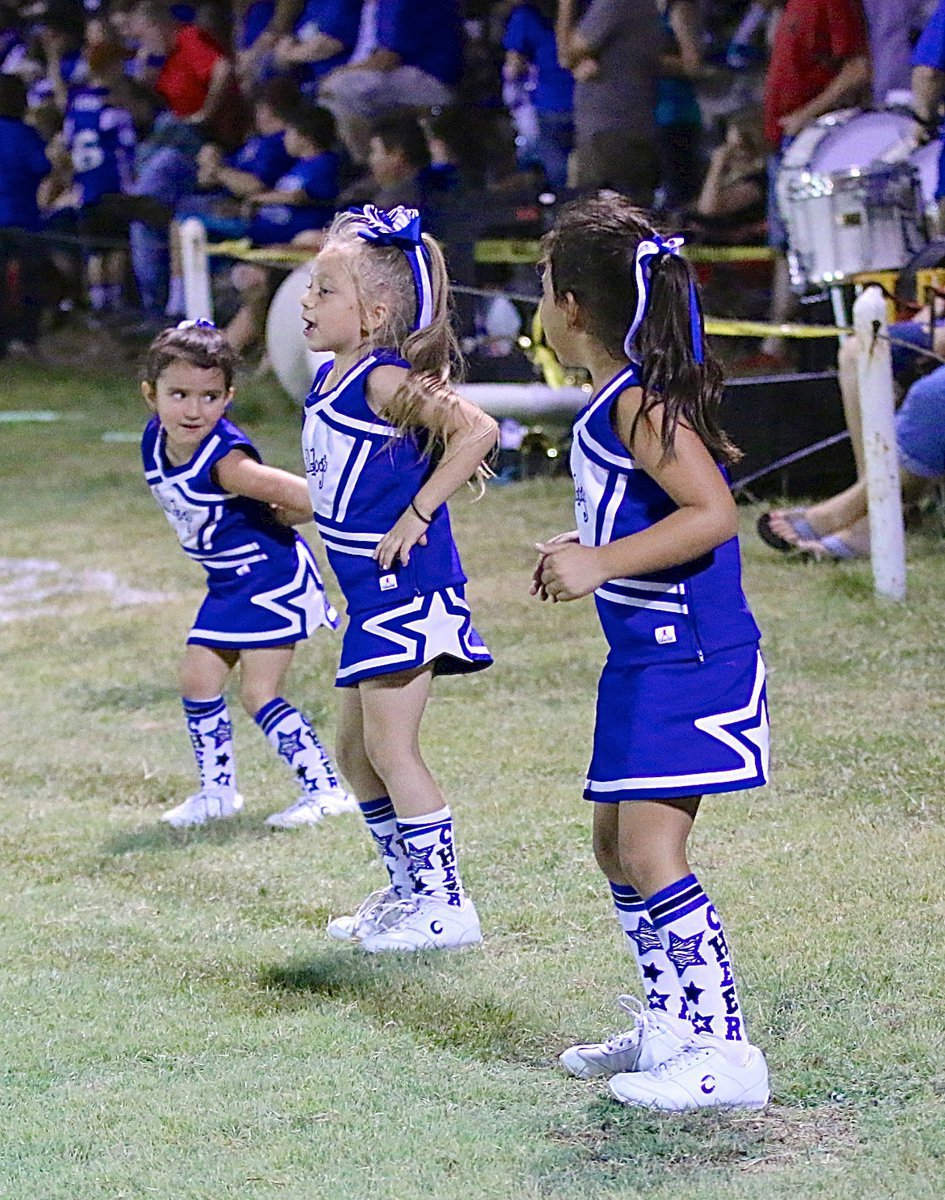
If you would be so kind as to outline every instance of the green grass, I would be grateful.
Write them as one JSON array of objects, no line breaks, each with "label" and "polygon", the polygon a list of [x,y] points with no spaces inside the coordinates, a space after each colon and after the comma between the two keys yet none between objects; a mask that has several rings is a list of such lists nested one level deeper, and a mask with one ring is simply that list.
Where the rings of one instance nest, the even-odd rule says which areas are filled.
[{"label": "green grass", "polygon": [[[614,994],[637,987],[589,851],[589,808],[580,798],[603,645],[590,604],[540,606],[526,596],[534,540],[568,526],[568,482],[557,479],[491,491],[481,503],[454,505],[477,623],[498,660],[491,672],[439,685],[425,723],[425,750],[457,813],[466,879],[480,909],[487,940],[480,952],[379,962],[325,939],[327,916],[350,909],[380,878],[357,818],[340,817],[297,835],[267,836],[262,818],[293,798],[292,781],[246,716],[234,712],[245,813],[226,826],[181,834],[158,824],[159,812],[192,790],[193,770],[174,683],[174,664],[201,593],[199,576],[181,554],[142,481],[136,445],[101,442],[102,432],[139,429],[144,417],[127,367],[97,376],[3,364],[0,409],[62,409],[63,423],[0,426],[0,558],[57,561],[65,570],[105,572],[162,600],[114,608],[99,576],[72,593],[19,597],[20,620],[0,624],[0,840],[0,1004],[5,1032],[0,1070],[0,1196],[26,1200],[283,1198],[409,1200],[422,1196],[485,1200],[879,1198],[939,1199],[945,1189],[945,942],[945,827],[941,607],[945,583],[945,544],[932,532],[910,540],[909,602],[899,607],[874,601],[868,567],[792,565],[756,543],[745,511],[746,586],[766,636],[774,739],[774,783],[767,789],[707,801],[694,836],[693,859],[726,918],[750,1024],[772,1067],[774,1102],[768,1113],[654,1117],[609,1104],[602,1088],[563,1078],[554,1057],[570,1041],[615,1030]],[[320,635],[299,651],[288,690],[331,740],[338,639]],[[297,467],[296,418],[259,384],[245,389],[252,429],[271,463]],[[9,570],[0,568],[0,608],[10,608]]]}]

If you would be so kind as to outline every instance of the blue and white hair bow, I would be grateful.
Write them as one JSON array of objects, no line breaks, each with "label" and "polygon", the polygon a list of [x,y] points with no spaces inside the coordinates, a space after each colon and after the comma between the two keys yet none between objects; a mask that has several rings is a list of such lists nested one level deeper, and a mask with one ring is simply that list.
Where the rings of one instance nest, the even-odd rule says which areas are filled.
[{"label": "blue and white hair bow", "polygon": [[361,209],[349,210],[359,217],[365,228],[358,229],[358,236],[371,244],[397,247],[404,252],[412,271],[417,297],[417,313],[414,325],[414,331],[429,326],[433,318],[434,301],[428,253],[423,243],[419,211],[415,209],[398,206],[389,210],[383,210],[371,205],[366,205]]},{"label": "blue and white hair bow", "polygon": [[[651,276],[653,265],[667,255],[679,255],[685,239],[679,236],[664,239],[654,233],[652,238],[641,241],[637,247],[634,260],[634,275],[637,297],[636,308],[624,341],[624,350],[628,358],[636,361],[638,357],[635,347],[636,335],[646,315],[650,297]],[[704,355],[700,309],[694,283],[690,277],[689,286],[689,304],[690,326],[693,355],[698,363],[704,362]]]},{"label": "blue and white hair bow", "polygon": [[212,321],[202,318],[190,319],[179,322],[175,328],[179,330],[184,330],[192,328],[206,328],[215,330],[218,328]]}]

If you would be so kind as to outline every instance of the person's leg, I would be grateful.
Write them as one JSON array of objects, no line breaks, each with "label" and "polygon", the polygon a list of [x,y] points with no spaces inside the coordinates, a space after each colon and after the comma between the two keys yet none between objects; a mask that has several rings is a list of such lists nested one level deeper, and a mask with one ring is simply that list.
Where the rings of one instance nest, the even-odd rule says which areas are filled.
[{"label": "person's leg", "polygon": [[846,426],[849,433],[858,479],[862,478],[864,474],[862,427],[857,361],[860,350],[859,338],[854,334],[841,339],[838,356],[838,378]]},{"label": "person's leg", "polygon": [[[695,1035],[653,1069],[619,1074],[610,1081],[612,1094],[623,1103],[675,1111],[709,1106],[762,1107],[768,1100],[768,1075],[763,1055],[748,1043],[734,979],[730,952],[719,916],[689,865],[685,848],[700,798],[695,796],[673,800],[642,800],[620,804],[619,830],[620,860],[624,871],[644,897],[652,931],[661,943],[676,978]],[[653,987],[658,999],[668,998],[669,990],[660,978]]]},{"label": "person's leg", "polygon": [[231,279],[241,298],[241,306],[227,326],[225,332],[227,339],[237,354],[243,353],[258,342],[264,336],[266,315],[272,292],[272,273],[265,268],[249,263],[241,263],[231,271]]},{"label": "person's leg", "polygon": [[359,683],[365,751],[377,776],[383,780],[397,817],[397,828],[409,859],[414,885],[413,900],[404,906],[403,917],[389,928],[364,939],[363,947],[370,952],[448,948],[455,948],[480,942],[481,936],[475,908],[465,894],[456,861],[451,811],[421,755],[418,733],[430,691],[434,666],[427,664],[414,670],[375,677]]},{"label": "person's leg", "polygon": [[238,657],[236,652],[191,643],[187,645],[178,671],[183,707],[200,779],[198,792],[162,816],[162,820],[176,827],[190,827],[233,815],[242,807],[242,798],[237,791],[232,731],[227,705],[222,693],[226,679]]},{"label": "person's leg", "polygon": [[608,882],[617,918],[639,970],[647,1005],[643,1005],[631,996],[618,996],[618,1005],[634,1017],[634,1027],[600,1043],[577,1043],[560,1054],[559,1061],[571,1074],[583,1079],[610,1076],[619,1072],[649,1069],[678,1050],[685,1039],[692,1034],[692,1028],[686,1019],[686,1003],[674,969],[649,919],[645,901],[627,877],[620,859],[620,810],[625,804],[601,802],[594,805],[593,845],[596,860]]},{"label": "person's leg", "polygon": [[306,717],[282,697],[283,685],[294,655],[295,645],[291,645],[242,650],[240,657],[240,697],[244,708],[255,721],[269,742],[295,776],[301,788],[301,797],[288,809],[267,817],[267,824],[274,828],[292,828],[316,823],[329,814],[351,810],[352,804],[341,787],[328,754]]}]

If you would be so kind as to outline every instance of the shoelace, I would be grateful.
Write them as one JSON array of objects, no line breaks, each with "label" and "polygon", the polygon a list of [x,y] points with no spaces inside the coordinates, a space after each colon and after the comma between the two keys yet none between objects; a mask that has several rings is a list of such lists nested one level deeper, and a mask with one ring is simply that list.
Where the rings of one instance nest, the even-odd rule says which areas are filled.
[{"label": "shoelace", "polygon": [[369,916],[373,918],[378,913],[392,905],[395,901],[390,898],[392,890],[388,887],[377,889],[366,897],[358,907],[354,914],[355,921],[360,920]]},{"label": "shoelace", "polygon": [[637,998],[624,994],[617,997],[618,1006],[633,1017],[634,1023],[633,1029],[614,1036],[603,1043],[605,1050],[612,1053],[618,1053],[636,1046],[640,1044],[647,1029],[655,1029],[657,1024],[649,1009],[644,1006]]},{"label": "shoelace", "polygon": [[681,1072],[691,1066],[693,1062],[710,1054],[709,1048],[694,1039],[687,1039],[673,1055],[653,1068],[653,1073],[660,1078]]}]

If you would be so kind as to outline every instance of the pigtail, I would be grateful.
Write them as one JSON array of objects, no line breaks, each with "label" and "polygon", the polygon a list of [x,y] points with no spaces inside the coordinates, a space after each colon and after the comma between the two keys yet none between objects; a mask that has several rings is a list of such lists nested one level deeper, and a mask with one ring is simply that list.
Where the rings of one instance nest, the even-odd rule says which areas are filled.
[{"label": "pigtail", "polygon": [[[718,424],[718,414],[723,392],[723,372],[717,359],[705,346],[703,313],[691,265],[677,254],[665,254],[654,263],[651,270],[648,305],[635,340],[640,362],[644,401],[631,426],[631,440],[637,424],[659,405],[662,409],[661,444],[664,458],[672,458],[676,431],[681,421],[696,432],[716,461],[727,464],[737,461],[741,454]],[[702,351],[700,362],[694,338]]]}]

